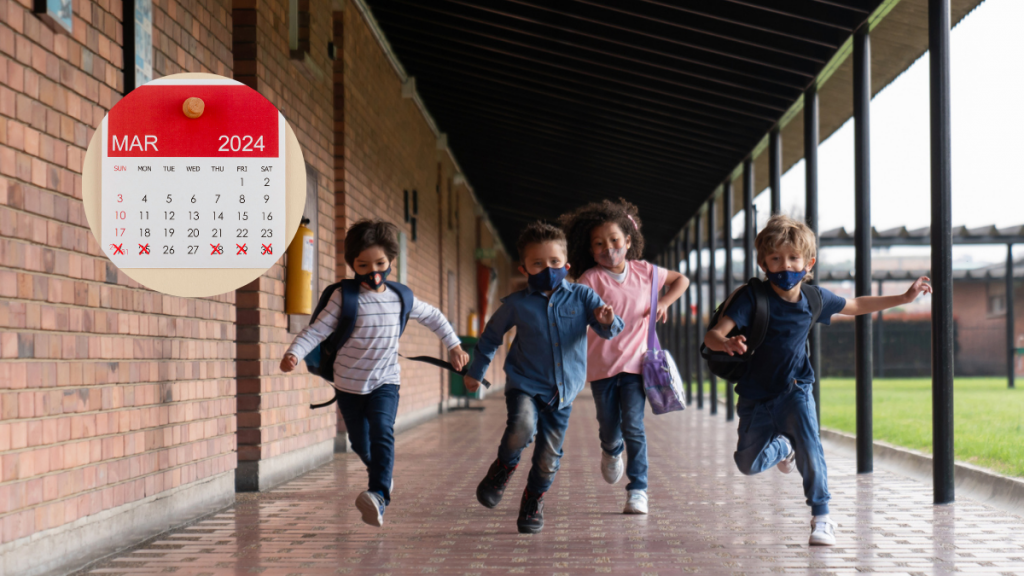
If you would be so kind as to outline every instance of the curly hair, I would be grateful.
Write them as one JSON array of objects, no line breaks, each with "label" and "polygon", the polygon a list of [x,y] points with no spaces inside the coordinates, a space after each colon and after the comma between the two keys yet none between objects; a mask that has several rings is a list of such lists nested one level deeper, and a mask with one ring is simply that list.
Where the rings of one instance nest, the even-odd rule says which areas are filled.
[{"label": "curly hair", "polygon": [[566,239],[561,229],[545,222],[537,221],[527,225],[521,232],[517,242],[517,250],[520,263],[525,256],[525,249],[530,245],[548,242],[556,242],[566,248]]},{"label": "curly hair", "polygon": [[599,202],[590,203],[560,217],[558,221],[565,233],[568,243],[568,261],[571,265],[570,276],[577,280],[584,272],[597,265],[591,250],[591,235],[594,229],[606,223],[616,223],[624,234],[631,238],[631,245],[626,255],[626,260],[636,260],[642,257],[644,249],[644,240],[641,231],[641,223],[637,207],[621,197],[617,202],[606,199]]},{"label": "curly hair", "polygon": [[394,261],[398,255],[399,247],[397,239],[397,228],[394,224],[381,220],[364,219],[357,222],[350,227],[346,234],[344,248],[344,257],[347,264],[354,269],[354,262],[361,252],[374,246],[382,248],[389,261]]}]

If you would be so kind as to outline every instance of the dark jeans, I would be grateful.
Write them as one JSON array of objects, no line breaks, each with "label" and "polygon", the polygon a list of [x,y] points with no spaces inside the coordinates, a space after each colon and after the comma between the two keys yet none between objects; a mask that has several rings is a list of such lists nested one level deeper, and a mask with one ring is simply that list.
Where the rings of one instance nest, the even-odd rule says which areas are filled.
[{"label": "dark jeans", "polygon": [[390,504],[390,489],[394,459],[394,426],[399,399],[399,385],[386,384],[365,395],[339,392],[338,405],[345,423],[352,448],[369,470],[369,490],[383,494],[385,504]]},{"label": "dark jeans", "polygon": [[498,457],[502,464],[508,467],[516,466],[524,449],[528,447],[535,434],[537,439],[532,458],[532,466],[528,476],[527,489],[531,494],[542,494],[548,491],[559,468],[560,459],[563,454],[561,450],[571,411],[571,404],[560,410],[557,409],[558,397],[556,391],[553,403],[515,390],[507,390],[505,395],[508,414],[506,427],[498,452]]},{"label": "dark jeans", "polygon": [[642,375],[637,374],[621,373],[610,378],[593,381],[591,385],[595,403],[599,425],[599,434],[602,450],[613,456],[619,456],[625,448],[628,458],[626,473],[630,481],[626,486],[626,490],[646,490],[648,470],[647,448],[644,426],[645,395]]},{"label": "dark jeans", "polygon": [[803,486],[805,495],[814,515],[828,514],[830,495],[827,488],[827,471],[820,439],[811,383],[794,383],[781,395],[765,400],[749,400],[741,397],[735,407],[739,418],[739,437],[734,459],[740,471],[748,475],[756,474],[774,467],[787,456],[787,446],[778,436],[785,436],[791,443],[795,453],[795,464],[803,479]]}]

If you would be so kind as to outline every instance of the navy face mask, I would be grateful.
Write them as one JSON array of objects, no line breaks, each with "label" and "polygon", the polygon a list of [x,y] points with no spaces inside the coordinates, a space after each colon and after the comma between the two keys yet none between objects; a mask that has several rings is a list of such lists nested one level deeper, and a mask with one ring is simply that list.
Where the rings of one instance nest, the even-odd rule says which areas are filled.
[{"label": "navy face mask", "polygon": [[549,267],[537,274],[530,274],[528,277],[528,284],[536,290],[543,291],[554,290],[566,277],[569,270],[564,266],[560,268],[553,268]]},{"label": "navy face mask", "polygon": [[390,265],[389,268],[383,271],[375,271],[368,274],[355,274],[354,279],[358,282],[364,284],[373,290],[377,290],[380,286],[384,284],[391,271]]},{"label": "navy face mask", "polygon": [[792,290],[806,275],[808,271],[804,270],[799,272],[786,271],[774,272],[766,272],[766,275],[770,282],[785,291]]}]

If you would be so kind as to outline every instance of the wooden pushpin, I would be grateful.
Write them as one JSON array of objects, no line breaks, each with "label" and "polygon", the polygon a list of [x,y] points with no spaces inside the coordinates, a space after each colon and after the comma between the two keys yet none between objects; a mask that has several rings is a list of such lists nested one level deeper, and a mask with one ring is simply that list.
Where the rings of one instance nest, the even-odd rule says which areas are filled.
[{"label": "wooden pushpin", "polygon": [[190,97],[183,102],[183,112],[188,118],[195,119],[199,118],[203,114],[205,107],[203,100],[197,97]]}]

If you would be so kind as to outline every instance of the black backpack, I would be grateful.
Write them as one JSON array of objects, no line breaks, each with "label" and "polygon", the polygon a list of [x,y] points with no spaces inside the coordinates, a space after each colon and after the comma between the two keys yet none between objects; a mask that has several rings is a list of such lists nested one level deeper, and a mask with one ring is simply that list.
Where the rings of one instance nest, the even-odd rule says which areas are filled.
[{"label": "black backpack", "polygon": [[[728,334],[729,338],[739,335],[745,335],[747,350],[744,354],[731,356],[724,352],[719,352],[708,349],[702,341],[699,354],[706,360],[711,373],[730,382],[736,383],[746,374],[749,362],[756,350],[763,342],[766,335],[770,317],[769,301],[771,288],[768,282],[752,277],[747,283],[736,290],[715,310],[709,322],[708,331],[714,328],[725,311],[739,293],[746,289],[751,291],[755,301],[752,320],[749,326],[742,330],[735,326]],[[811,329],[819,318],[823,304],[820,292],[810,285],[802,284],[801,291],[809,306],[812,313]],[[806,347],[810,355],[809,340]]]}]

